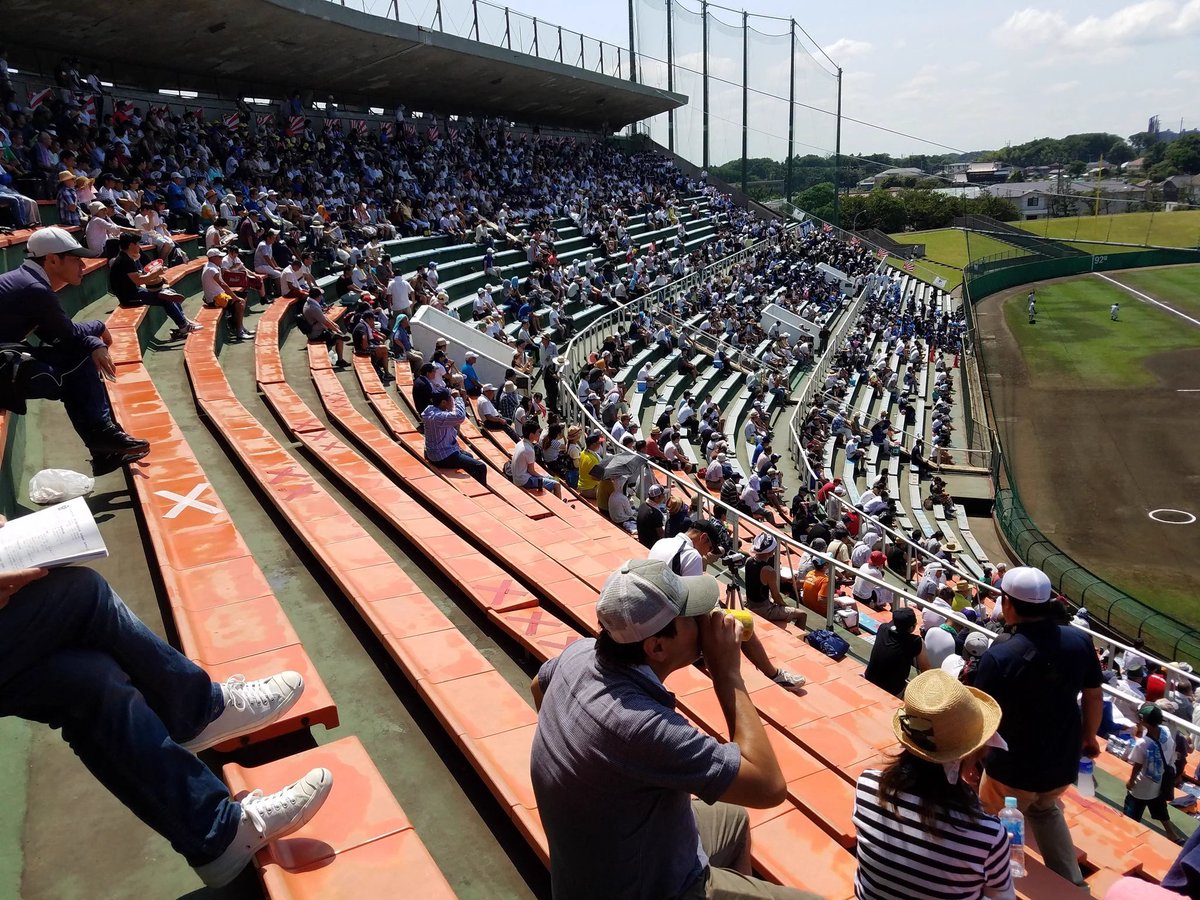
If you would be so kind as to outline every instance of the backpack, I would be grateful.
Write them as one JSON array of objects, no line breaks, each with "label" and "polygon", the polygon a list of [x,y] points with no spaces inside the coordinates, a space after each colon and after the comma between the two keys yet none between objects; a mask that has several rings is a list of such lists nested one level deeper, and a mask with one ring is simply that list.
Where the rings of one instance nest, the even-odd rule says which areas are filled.
[{"label": "backpack", "polygon": [[809,632],[805,639],[808,644],[834,660],[841,660],[849,652],[850,646],[846,640],[830,630],[820,629]]},{"label": "backpack", "polygon": [[62,386],[60,378],[50,367],[36,358],[32,352],[33,348],[26,343],[0,343],[0,408],[23,416],[27,411],[26,399],[60,400],[62,396]]}]

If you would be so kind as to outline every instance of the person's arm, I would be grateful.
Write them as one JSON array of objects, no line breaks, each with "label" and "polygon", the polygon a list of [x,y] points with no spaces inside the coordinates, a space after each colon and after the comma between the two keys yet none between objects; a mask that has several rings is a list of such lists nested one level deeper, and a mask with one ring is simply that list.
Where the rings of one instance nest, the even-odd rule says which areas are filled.
[{"label": "person's arm", "polygon": [[1093,758],[1099,755],[1100,749],[1097,735],[1103,715],[1103,699],[1101,687],[1085,688],[1082,692],[1082,733],[1081,750],[1083,755]]},{"label": "person's arm", "polygon": [[764,568],[760,573],[761,584],[769,589],[770,596],[773,603],[780,606],[786,606],[781,596],[779,588],[779,582],[775,568]]},{"label": "person's arm", "polygon": [[915,665],[919,672],[923,672],[929,670],[931,666],[923,641],[921,648],[914,662]]},{"label": "person's arm", "polygon": [[540,676],[536,676],[531,680],[530,689],[534,705],[535,711],[539,711],[541,706],[542,700],[544,695],[540,679]]},{"label": "person's arm", "polygon": [[782,803],[786,797],[786,783],[757,711],[750,697],[740,672],[742,624],[737,620],[718,612],[699,619],[701,645],[708,670],[730,734],[730,741],[737,744],[741,754],[741,763],[733,780],[720,797],[720,801],[754,808],[768,808]]}]

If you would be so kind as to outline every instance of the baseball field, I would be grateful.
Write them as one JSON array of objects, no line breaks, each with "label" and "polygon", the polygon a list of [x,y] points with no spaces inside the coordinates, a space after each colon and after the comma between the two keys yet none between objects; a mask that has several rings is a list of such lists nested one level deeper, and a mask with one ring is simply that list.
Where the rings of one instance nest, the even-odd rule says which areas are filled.
[{"label": "baseball field", "polygon": [[[1012,465],[1023,504],[1044,534],[1075,560],[1144,603],[1200,628],[1200,520],[1200,273],[1200,265],[1086,275],[1038,283],[1036,325],[1027,320],[1028,285],[986,298],[977,309],[986,376],[1001,441]],[[1112,304],[1119,304],[1118,321],[1111,320]]]}]

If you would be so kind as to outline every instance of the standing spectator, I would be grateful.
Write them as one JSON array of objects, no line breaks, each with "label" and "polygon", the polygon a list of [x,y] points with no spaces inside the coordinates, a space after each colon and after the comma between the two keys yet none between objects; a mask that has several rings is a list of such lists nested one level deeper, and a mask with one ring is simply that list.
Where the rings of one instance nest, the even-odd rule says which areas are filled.
[{"label": "standing spectator", "polygon": [[[1058,799],[1075,781],[1081,754],[1095,758],[1100,752],[1096,735],[1102,718],[1101,672],[1098,659],[1085,633],[1059,622],[1059,605],[1052,602],[1051,582],[1042,571],[1031,567],[1014,567],[1005,574],[1001,586],[1004,621],[1012,634],[1007,641],[993,643],[980,660],[974,684],[997,700],[1005,715],[999,729],[1008,749],[993,749],[987,760],[979,793],[985,809],[994,814],[1003,806],[1005,796],[1016,797],[1048,867],[1074,884],[1084,884],[1070,834]],[[1082,693],[1082,714],[1077,699]]]},{"label": "standing spectator", "polygon": [[914,610],[908,607],[903,607],[894,611],[890,622],[880,626],[864,674],[867,680],[898,697],[903,695],[908,678],[914,665],[921,672],[931,669],[921,636],[916,633],[916,616]]},{"label": "standing spectator", "polygon": [[81,217],[77,193],[74,186],[75,180],[75,174],[70,171],[61,171],[58,176],[58,185],[56,200],[59,223],[64,228],[73,226],[78,227],[81,223]]},{"label": "standing spectator", "polygon": [[1169,837],[1181,845],[1187,837],[1171,821],[1169,815],[1169,799],[1173,793],[1175,781],[1175,739],[1163,724],[1163,710],[1153,703],[1146,703],[1138,709],[1137,739],[1129,758],[1132,768],[1126,784],[1127,792],[1123,807],[1124,815],[1140,823],[1147,808]]},{"label": "standing spectator", "polygon": [[[716,612],[719,584],[709,576],[681,578],[660,561],[628,561],[607,580],[596,608],[602,631],[598,640],[579,640],[542,668],[530,686],[539,715],[530,761],[534,791],[550,845],[552,893],[557,897],[585,900],[685,898],[751,896],[801,899],[812,895],[753,879],[748,871],[750,830],[745,812],[733,803],[766,808],[783,801],[786,784],[740,673],[740,623]],[[674,698],[662,685],[671,672],[690,666],[703,653],[731,738],[726,744],[699,732],[676,712]]]},{"label": "standing spectator", "polygon": [[434,467],[444,469],[462,469],[482,484],[486,485],[486,464],[461,449],[458,444],[459,428],[466,417],[465,405],[458,391],[439,390],[434,392],[427,407],[422,411],[421,416],[424,426],[424,456]]},{"label": "standing spectator", "polygon": [[857,781],[853,820],[857,831],[855,896],[861,900],[934,900],[952,896],[955,900],[1016,899],[1011,876],[1009,837],[998,819],[983,810],[973,787],[985,748],[997,745],[996,732],[1002,713],[994,700],[982,692],[965,686],[940,669],[919,674],[904,692],[904,707],[894,714],[893,731],[903,750],[884,771],[866,770]]}]

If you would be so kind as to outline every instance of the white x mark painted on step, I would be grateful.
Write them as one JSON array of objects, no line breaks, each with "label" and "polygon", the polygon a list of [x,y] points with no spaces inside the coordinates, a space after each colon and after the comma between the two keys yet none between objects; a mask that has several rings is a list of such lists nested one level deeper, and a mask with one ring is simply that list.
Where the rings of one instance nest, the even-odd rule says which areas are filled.
[{"label": "white x mark painted on step", "polygon": [[170,491],[156,491],[156,495],[175,502],[175,506],[162,517],[166,519],[172,519],[181,514],[183,510],[190,507],[211,514],[216,514],[223,511],[218,507],[198,501],[197,498],[210,486],[203,482],[194,487],[185,497]]}]

